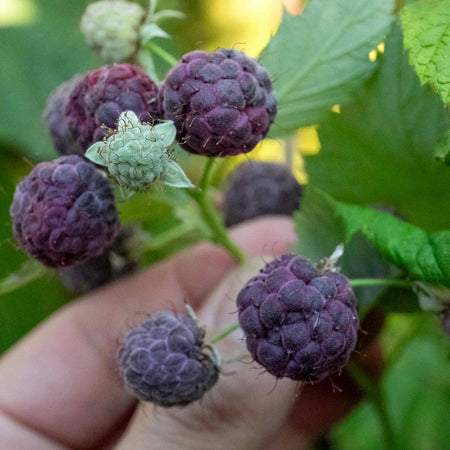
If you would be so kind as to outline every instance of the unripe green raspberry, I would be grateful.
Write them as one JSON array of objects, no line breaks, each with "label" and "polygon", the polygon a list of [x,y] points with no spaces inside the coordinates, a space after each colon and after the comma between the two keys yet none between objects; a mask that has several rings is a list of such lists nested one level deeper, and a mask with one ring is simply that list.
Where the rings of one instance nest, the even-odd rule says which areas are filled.
[{"label": "unripe green raspberry", "polygon": [[137,49],[139,37],[139,28],[144,18],[145,10],[138,4],[132,2],[107,0],[95,2],[88,6],[82,18],[80,26],[81,31],[85,36],[87,44],[99,53],[99,56],[107,63],[122,62],[128,59]]},{"label": "unripe green raspberry", "polygon": [[172,121],[167,121],[154,125],[141,123],[135,113],[131,111],[126,111],[120,115],[116,131],[112,131],[110,135],[103,141],[95,143],[87,150],[85,157],[99,165],[106,166],[111,176],[115,178],[119,185],[133,191],[142,191],[146,190],[156,181],[175,187],[193,187],[181,168],[176,162],[171,159],[171,151],[176,135],[176,129]]}]

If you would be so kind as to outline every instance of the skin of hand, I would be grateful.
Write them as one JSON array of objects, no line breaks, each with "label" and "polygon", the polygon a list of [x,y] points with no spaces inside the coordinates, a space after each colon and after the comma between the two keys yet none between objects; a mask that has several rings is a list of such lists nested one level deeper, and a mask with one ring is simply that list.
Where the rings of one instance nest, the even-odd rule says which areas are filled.
[{"label": "skin of hand", "polygon": [[[287,252],[296,239],[292,222],[289,218],[271,217],[246,223],[232,229],[231,236],[249,258],[249,262],[238,268],[226,251],[210,243],[200,243],[148,269],[107,286],[64,307],[39,326],[4,355],[0,361],[0,447],[18,450],[91,449],[149,449],[156,450],[187,449],[203,450],[306,449],[312,439],[325,431],[354,407],[360,396],[356,388],[344,375],[333,380],[342,390],[334,390],[329,380],[304,388],[298,383],[288,379],[276,380],[251,361],[239,330],[217,345],[224,361],[218,383],[199,401],[184,407],[165,409],[139,403],[125,391],[118,374],[116,356],[121,338],[131,329],[148,318],[151,313],[167,309],[186,314],[185,302],[197,311],[199,324],[206,327],[208,337],[212,337],[237,321],[235,297],[248,278],[265,264],[261,255],[270,255],[269,259]],[[372,342],[366,349],[362,363],[376,373],[380,371],[379,347]]]}]

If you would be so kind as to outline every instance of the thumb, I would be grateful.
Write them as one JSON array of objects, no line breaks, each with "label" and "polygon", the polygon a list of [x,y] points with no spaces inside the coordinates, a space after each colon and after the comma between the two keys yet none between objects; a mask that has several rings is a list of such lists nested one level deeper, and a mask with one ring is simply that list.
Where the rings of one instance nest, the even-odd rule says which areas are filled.
[{"label": "thumb", "polygon": [[[275,377],[264,372],[262,368],[252,361],[243,341],[243,333],[238,330],[219,342],[217,346],[222,358],[221,368],[222,372],[216,385],[201,400],[182,408],[158,409],[155,414],[151,414],[151,405],[141,405],[133,418],[127,433],[118,448],[123,449],[140,448],[165,449],[244,449],[248,450],[261,448],[273,439],[287,419],[295,402],[298,383],[285,379],[276,381]],[[237,294],[247,279],[254,275],[263,264],[260,256],[231,271],[208,300],[199,314],[198,323],[207,329],[207,341],[237,322],[236,305],[235,301]]]}]

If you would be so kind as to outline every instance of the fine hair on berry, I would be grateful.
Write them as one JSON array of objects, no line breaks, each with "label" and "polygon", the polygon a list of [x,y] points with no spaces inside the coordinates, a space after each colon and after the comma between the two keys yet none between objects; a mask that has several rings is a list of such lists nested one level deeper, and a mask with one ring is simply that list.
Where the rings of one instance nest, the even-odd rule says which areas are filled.
[{"label": "fine hair on berry", "polygon": [[13,233],[21,248],[46,266],[53,267],[62,267],[81,262],[99,255],[112,244],[120,228],[120,223],[115,205],[113,192],[104,173],[75,154],[36,165],[27,177],[17,185],[10,211],[13,227]]},{"label": "fine hair on berry", "polygon": [[318,382],[330,375],[340,371],[347,363],[351,353],[355,348],[359,323],[356,307],[356,300],[347,278],[342,274],[330,271],[321,274],[309,259],[295,255],[285,255],[266,265],[257,276],[251,278],[237,296],[239,322],[244,332],[247,347],[253,358],[269,372],[277,377],[285,377],[305,382]]},{"label": "fine hair on berry", "polygon": [[73,89],[65,109],[65,118],[69,132],[66,144],[66,153],[77,153],[81,155],[94,143],[102,140],[107,134],[107,129],[115,129],[121,113],[129,110],[134,112],[142,122],[153,122],[160,114],[157,85],[143,72],[136,66],[129,64],[118,64],[110,66],[105,66],[87,73],[80,82]]},{"label": "fine hair on berry", "polygon": [[174,121],[177,128],[177,138],[182,148],[192,153],[212,157],[235,155],[251,151],[267,134],[276,114],[277,103],[267,71],[257,61],[240,51],[233,49],[220,49],[211,53],[197,50],[184,55],[179,63],[170,70],[161,89],[162,107],[165,118]]},{"label": "fine hair on berry", "polygon": [[218,378],[218,368],[213,360],[204,347],[203,339],[205,334],[203,329],[199,327],[193,318],[183,315],[176,315],[171,312],[163,311],[153,315],[150,320],[144,323],[126,336],[118,355],[119,370],[128,392],[142,401],[151,402],[162,407],[180,406],[185,405],[200,399],[216,382]]}]

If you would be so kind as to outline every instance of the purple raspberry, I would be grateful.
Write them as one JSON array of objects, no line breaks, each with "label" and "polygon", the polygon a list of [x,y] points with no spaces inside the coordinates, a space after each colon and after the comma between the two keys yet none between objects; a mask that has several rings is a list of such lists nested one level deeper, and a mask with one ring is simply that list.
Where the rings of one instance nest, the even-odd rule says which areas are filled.
[{"label": "purple raspberry", "polygon": [[84,262],[59,269],[58,274],[63,284],[68,290],[81,294],[87,293],[101,286],[118,279],[135,271],[137,267],[137,262],[132,258],[128,244],[133,235],[133,230],[130,228],[122,228],[116,238],[112,246],[107,249],[100,255]]},{"label": "purple raspberry", "polygon": [[164,118],[173,120],[177,128],[177,137],[182,148],[192,153],[212,157],[235,155],[251,151],[267,134],[276,114],[277,102],[272,89],[272,83],[265,69],[255,60],[240,51],[232,49],[220,49],[212,53],[196,51],[184,55],[179,63],[170,70],[163,84],[161,91]]},{"label": "purple raspberry", "polygon": [[267,264],[260,274],[248,281],[237,297],[237,302],[240,325],[246,337],[246,345],[253,358],[276,377],[285,377],[306,382],[317,382],[342,369],[347,363],[351,353],[355,348],[359,323],[356,307],[356,299],[346,277],[340,273],[332,272],[320,273],[309,259],[295,255],[286,255]]},{"label": "purple raspberry", "polygon": [[225,225],[230,226],[267,214],[292,215],[299,207],[302,192],[302,188],[290,171],[287,166],[280,164],[249,161],[240,165],[230,175],[227,181],[228,186],[225,195],[224,207]]},{"label": "purple raspberry", "polygon": [[178,405],[185,405],[201,398],[205,392],[215,384],[218,378],[218,368],[210,356],[204,352],[203,341],[205,333],[191,317],[181,315],[177,316],[173,313],[164,311],[153,315],[151,319],[134,330],[126,337],[118,355],[119,369],[127,390],[132,395],[144,401],[152,402],[160,406],[167,407]]},{"label": "purple raspberry", "polygon": [[71,94],[76,85],[83,79],[84,75],[82,74],[77,74],[70,80],[60,85],[56,90],[52,92],[48,100],[43,116],[49,130],[50,136],[53,142],[55,148],[59,154],[64,155],[75,153],[83,157],[84,153],[83,148],[77,148],[74,142],[71,148],[71,141],[68,132],[68,125],[65,115],[65,111]]},{"label": "purple raspberry", "polygon": [[106,128],[115,129],[120,113],[129,110],[133,111],[142,122],[151,122],[159,116],[158,88],[155,83],[144,73],[134,66],[129,64],[120,64],[111,66],[105,66],[90,72],[77,84],[70,96],[65,112],[69,135],[67,147],[71,149],[71,153],[77,153],[81,155],[94,143],[103,139],[106,134]]},{"label": "purple raspberry", "polygon": [[13,233],[23,250],[30,254],[45,265],[51,267],[60,267],[81,262],[99,255],[111,244],[119,231],[120,225],[114,202],[114,196],[104,173],[76,155],[70,155],[36,165],[25,179],[17,185],[10,211],[13,224]]}]

